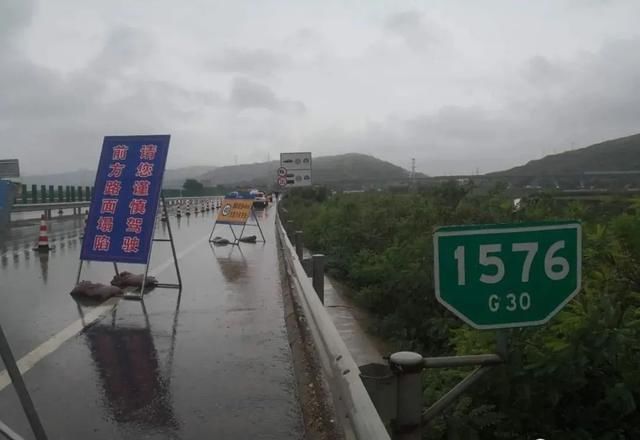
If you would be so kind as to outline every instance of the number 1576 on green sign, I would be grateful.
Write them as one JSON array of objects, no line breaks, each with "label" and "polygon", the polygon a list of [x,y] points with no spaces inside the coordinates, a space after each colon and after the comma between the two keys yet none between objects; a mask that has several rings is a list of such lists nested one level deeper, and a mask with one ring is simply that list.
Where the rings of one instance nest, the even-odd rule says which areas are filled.
[{"label": "number 1576 on green sign", "polygon": [[581,225],[577,222],[529,223],[528,224],[456,226],[438,228],[434,235],[434,276],[435,290],[438,300],[456,315],[475,328],[486,329],[527,326],[544,324],[554,315],[581,289]]}]

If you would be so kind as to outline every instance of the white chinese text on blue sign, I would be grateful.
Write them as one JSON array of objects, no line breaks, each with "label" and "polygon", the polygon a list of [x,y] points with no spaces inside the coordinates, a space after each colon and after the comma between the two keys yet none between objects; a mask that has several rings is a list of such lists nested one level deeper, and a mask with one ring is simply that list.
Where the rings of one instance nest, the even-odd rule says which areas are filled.
[{"label": "white chinese text on blue sign", "polygon": [[105,136],[94,188],[80,259],[85,260],[146,264],[149,260],[155,222],[170,138],[169,134],[150,136]]}]

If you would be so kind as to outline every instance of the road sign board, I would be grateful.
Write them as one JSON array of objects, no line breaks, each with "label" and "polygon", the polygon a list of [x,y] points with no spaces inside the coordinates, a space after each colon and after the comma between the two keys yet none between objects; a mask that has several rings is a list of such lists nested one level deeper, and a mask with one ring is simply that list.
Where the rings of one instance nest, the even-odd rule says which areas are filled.
[{"label": "road sign board", "polygon": [[467,323],[478,329],[489,329],[541,325],[547,322],[570,300],[577,294],[581,286],[581,226],[577,221],[565,222],[500,225],[477,225],[444,227],[438,228],[434,234],[434,277],[435,291],[438,301]]},{"label": "road sign board", "polygon": [[311,170],[297,170],[295,171],[289,171],[286,176],[287,182],[288,185],[299,186],[311,186]]},{"label": "road sign board", "polygon": [[0,178],[19,178],[20,176],[19,163],[18,159],[4,159],[0,161]]},{"label": "road sign board", "polygon": [[282,176],[279,176],[277,180],[279,186],[283,187],[287,185],[287,178]]},{"label": "road sign board", "polygon": [[222,207],[218,214],[216,222],[221,224],[240,225],[245,225],[250,215],[254,200],[252,199],[239,199],[225,198],[222,203]]},{"label": "road sign board", "polygon": [[288,171],[295,170],[312,170],[312,158],[310,152],[296,152],[294,153],[281,153],[281,167],[285,167]]},{"label": "road sign board", "polygon": [[148,264],[149,260],[159,199],[170,139],[170,135],[153,135],[149,136],[105,136],[95,181],[94,190],[80,256],[80,260],[107,261],[142,264]]},{"label": "road sign board", "polygon": [[310,152],[298,152],[296,153],[281,153],[281,166],[278,171],[278,175],[286,179],[283,184],[279,179],[278,182],[280,186],[290,186],[294,187],[301,186],[311,186],[312,182],[312,160]]}]

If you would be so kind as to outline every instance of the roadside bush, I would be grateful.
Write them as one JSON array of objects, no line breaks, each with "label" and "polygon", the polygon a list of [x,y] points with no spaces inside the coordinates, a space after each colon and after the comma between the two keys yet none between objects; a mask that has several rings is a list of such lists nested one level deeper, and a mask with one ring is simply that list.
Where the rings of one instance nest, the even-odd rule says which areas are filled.
[{"label": "roadside bush", "polygon": [[[433,289],[433,229],[439,225],[497,223],[565,219],[577,219],[583,222],[583,290],[545,327],[509,330],[510,362],[487,376],[443,415],[429,425],[426,435],[430,439],[525,439],[529,438],[614,440],[640,438],[640,372],[640,202],[627,199],[605,199],[597,201],[567,201],[544,194],[522,200],[518,211],[500,186],[489,190],[449,183],[435,188],[421,188],[416,192],[379,192],[331,195],[325,190],[311,189],[291,194],[285,203],[290,218],[305,231],[305,243],[314,251],[327,254],[330,273],[353,288],[355,301],[375,316],[374,331],[389,340],[397,349],[411,349],[429,356],[492,352],[495,346],[495,332],[474,330],[463,324],[436,301]],[[467,372],[463,370],[427,371],[424,377],[425,400],[430,404],[459,381]]]}]

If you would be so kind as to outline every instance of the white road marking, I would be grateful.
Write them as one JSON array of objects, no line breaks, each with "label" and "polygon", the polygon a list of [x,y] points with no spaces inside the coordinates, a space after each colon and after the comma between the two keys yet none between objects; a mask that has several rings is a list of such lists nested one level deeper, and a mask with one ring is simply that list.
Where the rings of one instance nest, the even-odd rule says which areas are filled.
[{"label": "white road marking", "polygon": [[[82,319],[79,319],[49,339],[20,359],[17,364],[20,371],[23,375],[32,368],[41,360],[48,355],[59,348],[62,344],[80,332],[84,327]],[[84,321],[88,326],[113,309],[119,299],[114,297],[104,302],[85,315]],[[0,372],[0,391],[10,384],[11,380],[6,369]]]},{"label": "white road marking", "polygon": [[[19,370],[23,375],[31,369],[44,358],[58,349],[67,341],[82,331],[85,327],[89,326],[110,312],[117,304],[120,298],[113,297],[97,306],[84,316],[84,319],[79,319],[62,330],[21,358],[17,363]],[[180,252],[176,256],[178,261],[207,240],[206,237],[195,242]],[[172,256],[166,261],[150,270],[150,274],[157,275],[174,264]],[[0,371],[0,392],[11,383],[7,370]]]},{"label": "white road marking", "polygon": [[[161,264],[151,269],[150,272],[151,275],[156,275],[160,273],[168,268],[174,264],[173,257],[172,257],[167,260]],[[176,253],[176,258],[179,260],[192,251],[204,241],[208,240],[202,239],[195,242],[180,252]]]}]

